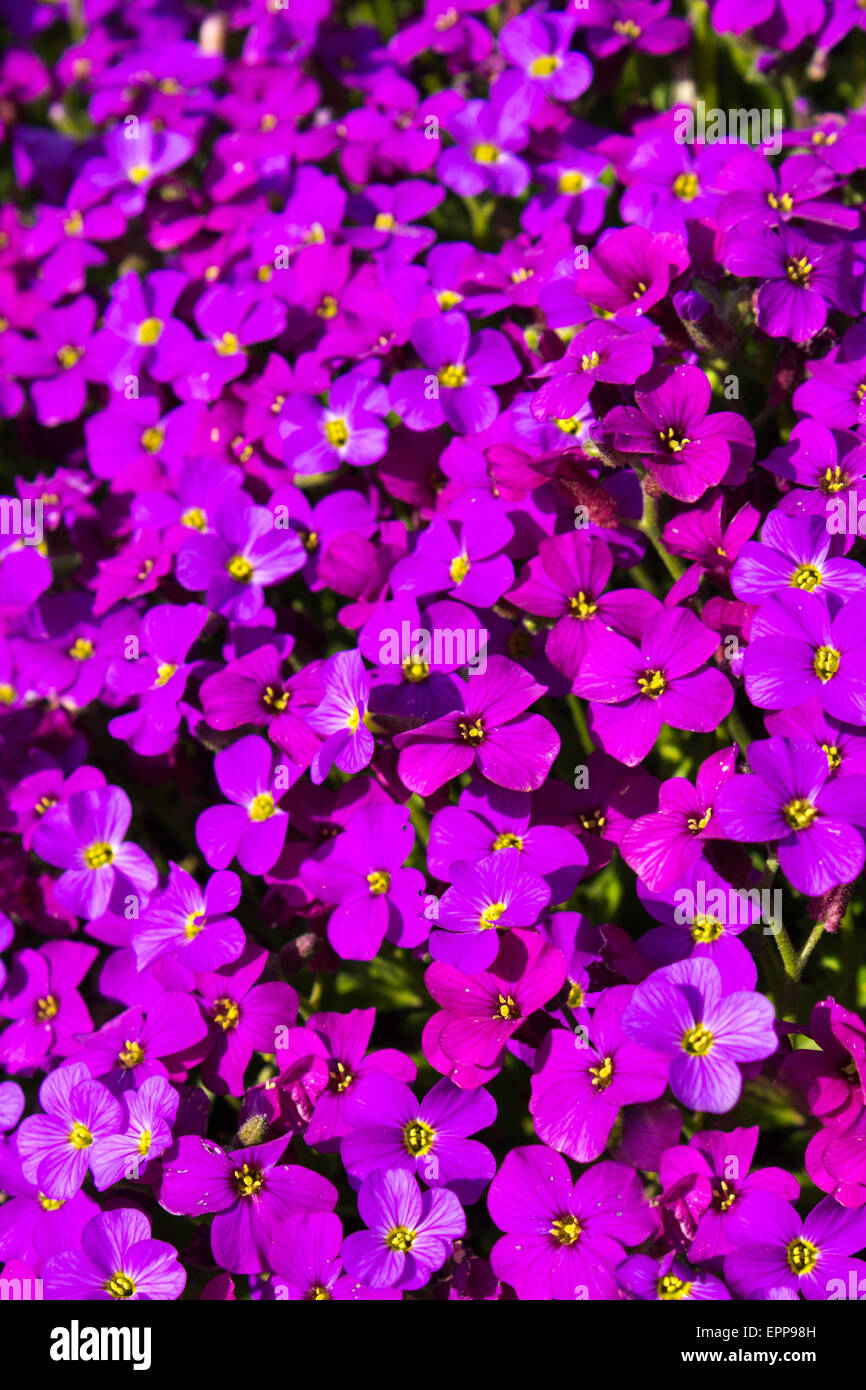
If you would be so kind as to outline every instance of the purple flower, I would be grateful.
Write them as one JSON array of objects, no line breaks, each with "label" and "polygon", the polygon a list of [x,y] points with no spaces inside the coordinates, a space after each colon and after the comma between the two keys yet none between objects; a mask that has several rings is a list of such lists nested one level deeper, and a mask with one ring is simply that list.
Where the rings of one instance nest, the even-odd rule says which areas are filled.
[{"label": "purple flower", "polygon": [[735,775],[737,746],[733,745],[712,755],[698,769],[694,786],[685,778],[673,778],[661,784],[658,794],[658,809],[650,814],[638,816],[626,830],[619,843],[623,857],[651,892],[660,892],[682,877],[702,856],[706,841],[724,837],[713,809],[717,791]]},{"label": "purple flower", "polygon": [[141,1211],[134,1209],[118,1209],[97,1214],[85,1227],[81,1235],[81,1247],[54,1255],[45,1264],[42,1275],[47,1299],[63,1301],[162,1301],[179,1299],[186,1283],[186,1272],[178,1261],[176,1248],[166,1242],[152,1239],[150,1223]]},{"label": "purple flower", "polygon": [[645,1255],[634,1255],[623,1261],[616,1271],[619,1285],[635,1298],[644,1301],[678,1301],[729,1300],[730,1294],[722,1281],[709,1272],[692,1268],[673,1250],[657,1260]]},{"label": "purple flower", "polygon": [[589,1029],[580,1026],[575,1032],[557,1028],[548,1034],[538,1051],[530,1107],[537,1136],[552,1147],[583,1164],[602,1155],[621,1106],[656,1099],[666,1090],[669,1063],[665,1057],[635,1044],[622,1032],[621,1017],[634,992],[630,986],[613,986],[605,991],[594,1011]]},{"label": "purple flower", "polygon": [[758,604],[791,588],[844,602],[866,588],[866,574],[857,562],[838,557],[840,547],[828,533],[825,518],[814,516],[786,516],[780,511],[771,511],[763,523],[760,542],[746,541],[731,572],[731,584],[735,594],[743,600]]},{"label": "purple flower", "polygon": [[654,745],[663,723],[696,731],[714,731],[733,707],[733,689],[720,670],[706,665],[719,645],[719,638],[688,609],[667,609],[646,626],[639,647],[612,632],[602,632],[587,653],[574,684],[576,692],[591,701],[588,720],[590,732],[606,751],[631,767],[639,763]]},{"label": "purple flower", "polygon": [[710,960],[697,957],[658,969],[636,989],[622,1017],[623,1030],[635,1043],[670,1058],[670,1086],[678,1101],[692,1109],[722,1113],[733,1108],[742,1093],[742,1077],[737,1063],[759,1061],[771,1056],[777,1049],[773,1004],[766,997],[743,991],[724,994],[720,972]]},{"label": "purple flower", "polygon": [[265,740],[255,735],[248,735],[217,754],[214,759],[214,774],[221,791],[231,804],[210,807],[201,813],[196,823],[196,838],[209,865],[216,869],[226,869],[236,855],[241,867],[251,874],[262,874],[274,866],[282,850],[288,826],[288,815],[279,802],[300,773],[301,769],[281,761]]},{"label": "purple flower", "polygon": [[762,282],[757,294],[757,325],[771,337],[787,337],[798,343],[808,342],[826,323],[828,305],[856,315],[860,306],[852,291],[853,255],[851,247],[840,241],[820,245],[789,226],[761,227],[749,223],[748,230],[742,230],[729,237],[723,259],[726,268],[736,275],[760,278]]},{"label": "purple flower", "polygon": [[63,906],[88,919],[97,918],[110,908],[121,916],[132,898],[139,907],[145,906],[158,881],[157,871],[151,861],[137,845],[123,842],[133,812],[128,796],[117,786],[74,792],[67,801],[47,810],[33,837],[33,848],[40,857],[65,871],[53,886],[54,895]]},{"label": "purple flower", "polygon": [[302,1167],[279,1164],[290,1139],[287,1135],[268,1142],[228,1152],[211,1141],[198,1136],[182,1136],[177,1142],[177,1152],[165,1160],[159,1194],[160,1204],[169,1212],[199,1216],[215,1212],[210,1231],[211,1246],[215,1262],[232,1273],[255,1273],[272,1268],[272,1244],[278,1242],[284,1223],[294,1215],[333,1209],[338,1193],[329,1181]]},{"label": "purple flower", "polygon": [[400,751],[398,774],[406,788],[425,796],[475,765],[480,773],[496,784],[515,790],[532,791],[541,785],[559,749],[560,741],[552,726],[542,716],[523,713],[545,690],[530,675],[505,657],[490,657],[485,674],[472,676],[463,686],[463,707],[417,729],[398,735],[393,743]]},{"label": "purple flower", "polygon": [[112,202],[127,216],[137,216],[144,208],[147,193],[154,182],[187,161],[195,151],[195,142],[187,136],[173,131],[157,131],[152,122],[136,120],[136,125],[118,124],[103,137],[104,156],[89,160],[82,170],[83,183],[90,182],[96,189],[112,191],[114,195]]},{"label": "purple flower", "polygon": [[198,974],[196,984],[209,1024],[207,1044],[199,1047],[198,1052],[206,1054],[202,1069],[204,1084],[216,1094],[244,1095],[244,1074],[255,1052],[273,1053],[278,1030],[290,1028],[297,1016],[298,997],[292,986],[278,981],[256,984],[267,963],[267,952],[256,950],[254,943],[249,943],[242,957],[219,971]]},{"label": "purple flower", "polygon": [[465,1234],[466,1224],[462,1206],[453,1192],[445,1188],[426,1191],[422,1195],[414,1178],[407,1172],[396,1169],[372,1173],[363,1180],[358,1197],[359,1214],[367,1229],[350,1235],[343,1241],[342,1254],[346,1270],[372,1288],[418,1289],[426,1284],[431,1274],[440,1268],[450,1253],[454,1240]]},{"label": "purple flower", "polygon": [[431,822],[427,858],[428,870],[437,877],[450,882],[452,865],[462,859],[475,861],[511,848],[518,852],[522,869],[546,880],[553,902],[564,902],[569,898],[586,867],[586,854],[574,834],[556,825],[536,824],[543,817],[532,810],[532,799],[528,793],[511,791],[475,780],[460,795],[457,806],[446,806],[436,812]]},{"label": "purple flower", "polygon": [[496,1170],[496,1162],[487,1147],[467,1137],[492,1125],[496,1117],[496,1104],[485,1089],[461,1090],[446,1078],[438,1081],[420,1103],[406,1085],[385,1073],[369,1076],[353,1092],[346,1105],[346,1119],[354,1128],[342,1141],[340,1155],[350,1177],[357,1184],[371,1172],[382,1170],[410,1172],[431,1187],[447,1187],[465,1204],[476,1202]]},{"label": "purple flower", "polygon": [[90,1032],[93,1026],[88,1009],[78,988],[97,955],[96,948],[79,942],[53,941],[44,944],[38,952],[25,947],[15,958],[7,990],[0,1000],[0,1014],[13,1021],[0,1036],[0,1061],[11,1073],[28,1072],[50,1059],[55,1060],[75,1052],[81,1036]]},{"label": "purple flower", "polygon": [[754,456],[755,444],[753,429],[743,417],[731,411],[707,415],[712,393],[709,381],[699,368],[685,365],[672,369],[662,384],[649,390],[635,390],[636,406],[616,406],[605,418],[605,428],[612,430],[616,449],[642,455],[651,474],[673,498],[690,502],[699,499],[707,488],[723,481],[741,481]]},{"label": "purple flower", "polygon": [[412,343],[428,370],[418,369],[398,373],[390,383],[391,406],[409,429],[417,431],[433,429],[446,422],[460,434],[472,434],[490,427],[499,412],[499,402],[492,386],[515,379],[520,373],[519,364],[504,335],[490,328],[471,335],[468,318],[457,310],[418,320],[410,335]]},{"label": "purple flower", "polygon": [[519,89],[500,90],[491,101],[476,100],[468,101],[462,110],[447,117],[447,129],[457,143],[444,151],[437,164],[437,174],[444,184],[462,197],[473,196],[488,190],[499,197],[518,197],[527,187],[530,177],[529,165],[518,156],[528,143],[529,134],[527,120],[533,99],[522,90],[522,83]]},{"label": "purple flower", "polygon": [[313,756],[311,767],[311,779],[316,784],[323,782],[334,763],[342,772],[357,773],[370,763],[374,749],[374,738],[364,722],[370,697],[369,680],[358,649],[345,652],[338,652],[324,663],[320,672],[324,693],[316,710],[309,718],[312,728],[325,739]]},{"label": "purple flower", "polygon": [[513,581],[514,571],[510,560],[501,552],[512,539],[515,531],[500,507],[479,500],[464,519],[436,516],[421,535],[414,554],[396,564],[391,573],[391,585],[395,594],[405,593],[424,595],[448,592],[452,598],[480,608],[493,606]]},{"label": "purple flower", "polygon": [[351,1276],[342,1272],[341,1247],[343,1239],[342,1225],[338,1217],[331,1212],[319,1212],[290,1218],[281,1234],[282,1239],[273,1248],[274,1277],[270,1282],[277,1300],[300,1301],[367,1301],[378,1300],[399,1301],[402,1297],[399,1291],[391,1289],[371,1289]]},{"label": "purple flower", "polygon": [[[496,1069],[505,1045],[526,1020],[556,994],[565,980],[566,962],[561,952],[537,934],[514,929],[502,938],[497,957],[490,971],[468,976],[450,965],[434,963],[425,972],[425,987],[443,1011],[431,1019],[424,1033],[425,1053],[439,1052],[453,1080],[461,1084],[462,1068],[470,1068],[475,1077],[480,1069]],[[467,1083],[476,1086],[482,1077]]]},{"label": "purple flower", "polygon": [[815,593],[788,590],[767,598],[752,621],[750,642],[742,662],[747,692],[754,705],[777,710],[816,697],[829,715],[859,726],[866,723],[866,637],[857,600],[851,599],[837,611],[836,602],[832,609]]},{"label": "purple flower", "polygon": [[113,1094],[118,1095],[137,1089],[151,1076],[165,1076],[180,1069],[182,1055],[203,1039],[207,1030],[196,1001],[176,990],[163,990],[145,1006],[136,1005],[113,1018],[100,1029],[84,1038],[78,1056],[93,1076],[104,1078],[104,1083]]},{"label": "purple flower", "polygon": [[347,960],[372,960],[386,938],[399,946],[411,948],[420,945],[426,938],[428,927],[420,912],[425,880],[420,870],[402,867],[415,844],[415,833],[405,808],[387,804],[360,806],[347,821],[342,833],[325,844],[313,859],[306,860],[301,869],[302,882],[323,902],[336,904],[328,920],[328,939],[338,955]]},{"label": "purple flower", "polygon": [[104,1135],[94,1147],[91,1163],[94,1184],[98,1191],[103,1191],[125,1178],[146,1179],[148,1164],[157,1159],[172,1144],[172,1129],[179,1103],[178,1093],[163,1076],[153,1075],[145,1080],[137,1091],[129,1091],[120,1097],[123,1113],[119,1134]]},{"label": "purple flower", "polygon": [[608,1300],[616,1297],[615,1269],[624,1257],[624,1246],[639,1244],[654,1231],[656,1220],[633,1169],[605,1161],[590,1167],[574,1184],[564,1158],[541,1145],[515,1148],[507,1155],[488,1192],[488,1204],[494,1223],[505,1233],[492,1248],[491,1264],[497,1276],[514,1287],[520,1300]]},{"label": "purple flower", "polygon": [[596,382],[619,383],[632,383],[645,374],[653,365],[652,334],[645,332],[626,332],[613,323],[597,322],[589,325],[571,340],[563,357],[546,364],[535,376],[545,380],[532,398],[532,413],[536,419],[568,420],[575,416],[588,399]]},{"label": "purple flower", "polygon": [[303,547],[293,529],[279,527],[277,517],[269,508],[232,502],[221,506],[215,518],[216,533],[194,534],[179,550],[176,566],[177,579],[184,589],[206,592],[206,601],[209,608],[242,623],[248,623],[258,615],[264,605],[264,588],[279,583],[304,565],[306,556]]},{"label": "purple flower", "polygon": [[310,727],[305,716],[315,708],[321,697],[321,683],[317,669],[309,667],[292,675],[284,675],[284,662],[293,642],[289,638],[282,657],[277,646],[267,643],[230,661],[221,669],[203,681],[199,693],[206,720],[213,729],[224,731],[250,724],[267,728],[268,738],[300,767],[308,766],[321,741]]},{"label": "purple flower", "polygon": [[190,874],[174,863],[170,863],[168,887],[155,895],[133,928],[132,943],[139,971],[168,955],[179,964],[193,971],[209,971],[236,960],[242,952],[245,942],[243,927],[229,914],[239,905],[242,883],[237,875],[229,871],[221,871],[212,875],[204,889],[200,888]]},{"label": "purple flower", "polygon": [[731,1234],[739,1248],[724,1258],[725,1277],[742,1299],[764,1299],[783,1296],[813,1300],[847,1297],[851,1282],[856,1289],[866,1272],[866,1263],[850,1258],[866,1245],[866,1211],[848,1211],[830,1197],[825,1198],[803,1219],[791,1205],[774,1193],[766,1193],[761,1201],[731,1215]]},{"label": "purple flower", "polygon": [[319,475],[337,470],[344,462],[357,467],[373,464],[384,456],[388,447],[389,432],[383,418],[389,412],[388,390],[364,371],[353,371],[340,376],[330,387],[327,406],[323,406],[314,396],[296,395],[289,400],[280,415],[280,429],[283,439],[283,452],[286,463],[296,475]]},{"label": "purple flower", "polygon": [[119,1103],[102,1083],[93,1079],[87,1067],[80,1063],[70,1063],[48,1074],[39,1087],[39,1101],[44,1113],[27,1117],[21,1123],[16,1135],[24,1177],[54,1198],[61,1199],[73,1197],[81,1187],[91,1163],[95,1146],[101,1138],[117,1133],[122,1123],[122,1111]]},{"label": "purple flower", "polygon": [[860,775],[830,780],[826,755],[813,744],[796,739],[775,737],[750,744],[748,754],[753,776],[737,776],[718,790],[715,806],[721,831],[729,838],[746,842],[778,842],[779,864],[792,886],[813,896],[854,880],[864,865],[863,836],[853,827],[866,823],[866,782]]},{"label": "purple flower", "polygon": [[732,1252],[739,1243],[740,1223],[752,1214],[760,1220],[764,1194],[773,1192],[782,1199],[797,1200],[800,1186],[794,1176],[777,1167],[761,1168],[749,1174],[759,1136],[759,1126],[696,1133],[687,1144],[668,1149],[662,1154],[659,1172],[663,1203],[670,1201],[674,1192],[681,1193],[696,1226],[689,1247],[689,1256],[697,1264]]},{"label": "purple flower", "polygon": [[457,860],[450,868],[451,886],[439,900],[436,923],[431,933],[430,950],[434,960],[449,963],[470,975],[487,969],[493,964],[499,949],[499,932],[515,927],[533,927],[549,902],[551,892],[543,879],[523,866],[517,848],[509,848],[502,852],[495,852],[474,863],[467,860]]}]

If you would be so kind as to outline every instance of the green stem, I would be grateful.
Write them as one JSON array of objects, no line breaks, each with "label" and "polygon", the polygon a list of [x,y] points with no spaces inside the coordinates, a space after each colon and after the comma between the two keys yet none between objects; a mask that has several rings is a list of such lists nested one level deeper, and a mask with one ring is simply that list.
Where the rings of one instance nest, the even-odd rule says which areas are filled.
[{"label": "green stem", "polygon": [[726,721],[728,730],[732,739],[739,745],[741,752],[747,748],[753,739],[747,728],[742,717],[734,705]]},{"label": "green stem", "polygon": [[429,820],[426,814],[423,802],[417,794],[413,794],[408,804],[411,821],[422,844],[426,848],[429,841]]},{"label": "green stem", "polygon": [[813,927],[804,945],[801,949],[797,958],[797,965],[796,980],[800,980],[804,972],[805,966],[824,930],[824,922],[818,922]]},{"label": "green stem", "polygon": [[583,752],[588,755],[595,751],[595,746],[589,734],[584,709],[577,697],[572,692],[565,697]]},{"label": "green stem", "polygon": [[663,543],[659,521],[657,499],[648,492],[644,478],[643,489],[644,507],[639,529],[648,537],[665,567],[674,580],[678,580],[685,571],[685,567],[681,561],[669,553]]}]

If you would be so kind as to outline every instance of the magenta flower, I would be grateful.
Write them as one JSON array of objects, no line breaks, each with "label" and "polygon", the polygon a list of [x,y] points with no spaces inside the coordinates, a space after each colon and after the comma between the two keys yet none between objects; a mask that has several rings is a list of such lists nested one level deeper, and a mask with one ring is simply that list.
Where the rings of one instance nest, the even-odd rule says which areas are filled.
[{"label": "magenta flower", "polygon": [[583,660],[573,688],[590,702],[588,725],[606,751],[631,767],[640,762],[654,745],[663,723],[696,731],[715,730],[733,707],[733,691],[729,682],[719,669],[706,665],[719,646],[719,638],[688,609],[668,609],[648,624],[638,646],[611,632],[601,632]]},{"label": "magenta flower", "polygon": [[417,431],[433,429],[446,422],[460,434],[474,434],[491,426],[499,411],[499,402],[492,386],[515,379],[519,374],[519,364],[504,335],[489,328],[470,336],[469,321],[464,313],[455,310],[438,316],[419,320],[411,333],[411,342],[428,370],[415,369],[397,374],[390,383],[391,406],[409,429]]},{"label": "magenta flower", "polygon": [[777,1051],[778,1041],[774,1025],[775,1011],[769,998],[746,991],[724,993],[719,969],[709,960],[697,957],[660,968],[637,987],[622,1016],[623,1031],[637,1044],[670,1059],[670,1086],[678,1101],[692,1109],[722,1113],[733,1108],[742,1093],[742,1077],[737,1063],[762,1061]]},{"label": "magenta flower", "polygon": [[398,774],[406,788],[425,796],[473,766],[493,783],[515,790],[530,791],[540,787],[559,750],[560,740],[549,722],[539,715],[525,713],[527,707],[544,693],[544,688],[513,662],[499,656],[489,658],[486,672],[462,682],[463,707],[417,729],[396,736],[393,743],[400,751]]},{"label": "magenta flower", "polygon": [[215,1262],[232,1273],[255,1273],[272,1268],[272,1245],[278,1240],[284,1223],[297,1214],[332,1210],[338,1195],[330,1182],[303,1167],[279,1164],[289,1142],[289,1136],[273,1139],[267,1143],[229,1151],[202,1137],[192,1135],[179,1138],[176,1153],[165,1159],[159,1193],[160,1204],[169,1212],[199,1216],[215,1212],[209,1233]]},{"label": "magenta flower", "polygon": [[287,762],[281,762],[265,740],[255,735],[248,735],[217,754],[214,760],[214,774],[221,791],[231,804],[210,807],[201,813],[196,823],[196,838],[209,865],[216,869],[226,869],[234,857],[248,873],[261,874],[274,866],[282,850],[288,826],[288,814],[280,804],[285,792],[300,774],[301,769]]},{"label": "magenta flower", "polygon": [[342,1256],[348,1272],[372,1288],[416,1289],[426,1284],[431,1274],[443,1265],[455,1240],[465,1234],[466,1224],[462,1206],[453,1192],[444,1188],[420,1192],[414,1178],[401,1169],[372,1172],[363,1180],[358,1198],[359,1214],[367,1229],[350,1235],[343,1241]]},{"label": "magenta flower", "polygon": [[137,845],[123,842],[133,813],[128,796],[119,787],[104,787],[91,790],[74,792],[68,801],[49,808],[33,836],[33,849],[41,858],[65,871],[54,885],[54,895],[62,905],[88,919],[97,918],[110,908],[121,916],[131,901],[138,907],[145,906],[158,881],[157,871],[151,861]]},{"label": "magenta flower", "polygon": [[564,1158],[540,1145],[515,1148],[507,1155],[489,1190],[488,1204],[493,1221],[506,1234],[497,1241],[491,1253],[491,1264],[497,1276],[513,1286],[522,1300],[604,1300],[616,1297],[615,1267],[624,1259],[626,1245],[637,1245],[653,1232],[657,1220],[643,1193],[637,1174],[625,1166],[608,1162],[593,1165],[574,1184]]},{"label": "magenta flower", "polygon": [[81,1187],[91,1163],[96,1145],[102,1138],[119,1132],[122,1121],[122,1111],[119,1103],[102,1083],[92,1078],[87,1066],[77,1062],[65,1065],[48,1074],[39,1088],[39,1101],[44,1113],[27,1117],[21,1122],[16,1136],[24,1177],[58,1200],[73,1197]]},{"label": "magenta flower", "polygon": [[138,1210],[122,1208],[97,1214],[85,1227],[81,1235],[81,1247],[54,1255],[46,1262],[42,1275],[47,1299],[64,1301],[162,1301],[179,1299],[186,1283],[186,1272],[178,1260],[176,1249],[165,1241],[151,1239],[151,1226],[146,1216]]}]

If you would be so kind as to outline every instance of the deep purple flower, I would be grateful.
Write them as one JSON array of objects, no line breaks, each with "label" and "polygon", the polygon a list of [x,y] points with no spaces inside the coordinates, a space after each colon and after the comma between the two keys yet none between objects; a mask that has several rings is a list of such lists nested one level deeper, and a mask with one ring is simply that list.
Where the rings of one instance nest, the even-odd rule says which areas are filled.
[{"label": "deep purple flower", "polygon": [[99,917],[109,908],[121,915],[131,899],[140,907],[145,906],[158,881],[157,871],[151,861],[137,845],[123,842],[133,812],[128,796],[117,786],[72,793],[68,801],[47,810],[33,837],[33,848],[44,860],[65,870],[54,886],[54,894],[62,905],[88,919]]},{"label": "deep purple flower", "polygon": [[167,1242],[152,1239],[150,1223],[141,1210],[121,1208],[101,1213],[90,1221],[81,1234],[81,1247],[52,1256],[46,1263],[42,1273],[46,1298],[63,1301],[124,1301],[177,1300],[186,1285],[186,1272],[178,1260],[175,1248]]},{"label": "deep purple flower", "polygon": [[371,1173],[362,1183],[358,1198],[359,1214],[367,1229],[350,1235],[343,1241],[342,1254],[346,1270],[372,1288],[416,1289],[426,1284],[431,1274],[441,1267],[451,1250],[453,1241],[466,1233],[465,1215],[458,1199],[449,1189],[439,1188],[421,1193],[413,1176],[398,1169]]}]

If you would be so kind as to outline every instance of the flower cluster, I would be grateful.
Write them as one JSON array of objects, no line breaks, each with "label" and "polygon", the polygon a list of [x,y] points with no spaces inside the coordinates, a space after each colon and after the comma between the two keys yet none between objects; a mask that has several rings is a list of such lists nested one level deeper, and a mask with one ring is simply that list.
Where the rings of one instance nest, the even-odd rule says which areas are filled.
[{"label": "flower cluster", "polygon": [[[0,120],[9,153],[0,208],[0,427],[6,495],[0,498],[0,1126],[0,1267],[40,1280],[48,1300],[829,1300],[866,1294],[866,1042],[861,879],[866,851],[866,108],[822,111],[834,71],[841,108],[866,99],[862,54],[848,35],[866,22],[849,0],[684,7],[668,0],[392,1],[370,5],[1,0]],[[690,76],[720,70],[711,93]]]}]

